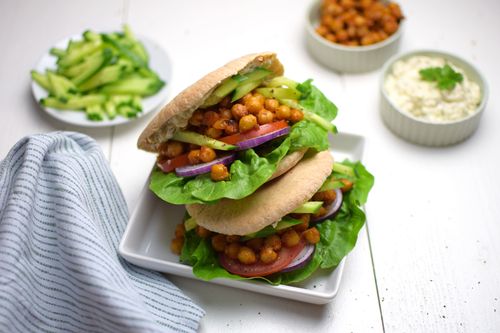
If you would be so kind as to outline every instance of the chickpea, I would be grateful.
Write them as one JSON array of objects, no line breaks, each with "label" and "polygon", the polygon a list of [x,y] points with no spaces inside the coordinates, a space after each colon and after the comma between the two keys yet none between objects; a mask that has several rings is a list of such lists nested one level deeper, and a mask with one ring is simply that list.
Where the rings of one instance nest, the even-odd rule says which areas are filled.
[{"label": "chickpea", "polygon": [[214,250],[218,252],[224,252],[226,245],[226,243],[225,236],[221,234],[216,234],[218,235],[214,235],[211,239],[211,244]]},{"label": "chickpea", "polygon": [[327,35],[329,31],[327,27],[323,25],[321,25],[317,27],[316,30],[317,33],[322,36],[326,36]]},{"label": "chickpea", "polygon": [[258,128],[257,119],[255,116],[250,114],[251,115],[247,115],[241,118],[239,122],[239,129],[241,133],[242,133]]},{"label": "chickpea", "polygon": [[352,189],[353,185],[353,182],[347,179],[343,178],[341,179],[339,179],[344,185],[341,189],[342,192],[346,192]]},{"label": "chickpea", "polygon": [[247,94],[243,96],[241,100],[244,103],[242,104],[246,104],[251,97],[252,97],[254,96],[250,93],[247,93]]},{"label": "chickpea", "polygon": [[197,127],[202,125],[203,119],[203,112],[200,110],[196,110],[193,114],[189,120],[189,124]]},{"label": "chickpea", "polygon": [[191,165],[199,164],[201,162],[200,155],[200,150],[198,149],[194,149],[196,150],[191,150],[188,154],[188,160]]},{"label": "chickpea", "polygon": [[398,23],[394,20],[389,20],[385,22],[384,21],[383,28],[384,32],[390,35],[396,32],[398,28]]},{"label": "chickpea", "polygon": [[258,238],[254,238],[247,241],[246,244],[246,245],[255,251],[260,251],[264,244],[264,239],[259,237]]},{"label": "chickpea", "polygon": [[344,23],[342,19],[338,18],[337,19],[331,20],[329,26],[332,32],[338,32],[344,29]]},{"label": "chickpea", "polygon": [[371,33],[368,34],[362,37],[361,41],[361,45],[368,45],[376,43]]},{"label": "chickpea", "polygon": [[231,120],[233,116],[231,110],[228,108],[222,108],[219,110],[220,118],[222,119]]},{"label": "chickpea", "polygon": [[295,109],[291,109],[290,114],[290,121],[294,123],[298,122],[302,120],[303,120],[304,116],[303,112],[301,110]]},{"label": "chickpea", "polygon": [[268,264],[274,262],[278,258],[278,254],[270,247],[263,247],[260,251],[260,259],[263,263]]},{"label": "chickpea", "polygon": [[294,226],[294,229],[298,232],[302,232],[306,230],[309,226],[310,220],[310,214],[301,214],[299,218],[302,222],[303,223]]},{"label": "chickpea", "polygon": [[327,213],[327,209],[323,206],[314,214],[314,217],[320,217],[326,214]]},{"label": "chickpea", "polygon": [[225,134],[230,135],[238,133],[239,129],[238,124],[239,123],[232,119],[227,121],[226,126],[224,130]]},{"label": "chickpea", "polygon": [[264,109],[263,109],[258,113],[257,117],[259,125],[261,125],[273,122],[274,116],[274,115],[271,111]]},{"label": "chickpea", "polygon": [[223,164],[216,164],[211,167],[211,173],[210,175],[212,180],[216,181],[220,181],[225,180],[229,178],[229,173],[227,167]]},{"label": "chickpea", "polygon": [[292,229],[290,229],[286,231],[281,237],[282,244],[286,247],[292,247],[297,245],[300,241],[300,237],[298,233],[294,230]]},{"label": "chickpea", "polygon": [[255,253],[251,248],[244,246],[242,246],[239,251],[237,257],[240,262],[244,264],[252,264],[256,262],[257,260]]},{"label": "chickpea", "polygon": [[180,238],[184,237],[185,233],[185,228],[183,223],[179,223],[181,224],[177,224],[175,230],[175,238]]},{"label": "chickpea", "polygon": [[232,106],[231,111],[232,114],[235,119],[239,119],[248,114],[249,113],[247,108],[245,105],[237,103]]},{"label": "chickpea", "polygon": [[274,234],[266,237],[264,241],[264,246],[269,247],[276,251],[280,250],[282,246],[281,238],[278,235]]},{"label": "chickpea", "polygon": [[268,111],[274,112],[277,110],[280,105],[280,104],[277,100],[272,98],[269,98],[265,100],[264,105],[265,109],[270,110]]},{"label": "chickpea", "polygon": [[195,229],[196,234],[200,237],[202,238],[206,238],[210,236],[211,235],[211,231],[201,226],[197,225]]},{"label": "chickpea", "polygon": [[349,42],[352,41],[353,38],[356,37],[356,33],[357,31],[355,26],[353,25],[349,25],[347,29],[346,29],[348,37],[350,38]]},{"label": "chickpea", "polygon": [[200,150],[200,160],[205,163],[213,161],[216,157],[216,153],[215,153],[214,149],[208,147],[202,146]]},{"label": "chickpea", "polygon": [[256,92],[256,93],[253,94],[253,97],[263,105],[264,105],[265,101],[265,97],[261,94]]},{"label": "chickpea", "polygon": [[367,22],[365,21],[367,21],[363,16],[359,15],[356,15],[354,19],[354,25],[357,27],[361,27],[366,26]]},{"label": "chickpea", "polygon": [[206,135],[212,138],[216,139],[222,136],[223,131],[222,130],[211,127],[206,130],[205,135]]},{"label": "chickpea", "polygon": [[403,18],[403,15],[401,9],[399,5],[395,3],[389,3],[388,7],[391,13],[394,18],[398,19],[398,20]]},{"label": "chickpea", "polygon": [[175,254],[180,255],[181,253],[184,242],[184,238],[174,238],[171,242],[170,247],[171,251]]},{"label": "chickpea", "polygon": [[226,242],[231,243],[239,242],[240,238],[240,236],[236,235],[227,235],[225,236]]},{"label": "chickpea", "polygon": [[235,242],[236,243],[230,243],[226,246],[224,250],[224,254],[228,257],[232,259],[236,259],[238,258],[238,254],[240,250],[241,246],[240,244]]},{"label": "chickpea", "polygon": [[338,42],[337,41],[336,35],[329,33],[324,37],[328,40],[334,43]]},{"label": "chickpea", "polygon": [[219,118],[219,114],[214,111],[208,111],[203,114],[203,120],[202,124],[206,126],[211,127]]},{"label": "chickpea", "polygon": [[316,227],[312,227],[303,232],[302,234],[308,243],[313,244],[317,244],[320,240],[320,234]]},{"label": "chickpea", "polygon": [[184,147],[182,143],[177,141],[170,141],[168,142],[162,143],[159,147],[159,154],[165,156],[170,159],[180,155],[184,152]]},{"label": "chickpea", "polygon": [[253,96],[245,103],[245,105],[249,113],[255,114],[261,110],[264,106],[264,104],[260,98]]},{"label": "chickpea", "polygon": [[338,31],[336,35],[337,39],[339,42],[343,42],[347,41],[349,37],[347,31],[343,29],[343,30]]},{"label": "chickpea", "polygon": [[291,110],[289,106],[285,105],[280,105],[275,114],[277,119],[283,120],[287,120],[289,119],[291,114]]},{"label": "chickpea", "polygon": [[217,129],[218,130],[225,130],[226,125],[227,123],[227,119],[219,119],[213,124],[213,128]]}]

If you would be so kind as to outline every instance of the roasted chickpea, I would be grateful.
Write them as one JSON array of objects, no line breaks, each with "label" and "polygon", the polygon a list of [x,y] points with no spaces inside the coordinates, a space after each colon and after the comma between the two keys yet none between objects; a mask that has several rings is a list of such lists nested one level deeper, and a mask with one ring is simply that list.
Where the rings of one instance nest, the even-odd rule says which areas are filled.
[{"label": "roasted chickpea", "polygon": [[194,149],[196,150],[191,150],[188,154],[188,160],[191,165],[199,164],[201,162],[200,155],[200,150],[198,149]]},{"label": "roasted chickpea", "polygon": [[254,115],[250,114],[251,115],[247,115],[241,118],[239,122],[239,129],[241,133],[242,133],[258,128],[257,118]]},{"label": "roasted chickpea", "polygon": [[275,234],[267,236],[264,242],[264,245],[271,248],[276,251],[280,250],[282,246],[281,238],[278,235]]},{"label": "roasted chickpea", "polygon": [[170,159],[180,155],[184,152],[184,147],[182,143],[177,141],[169,141],[161,144],[159,148],[159,154],[165,156]]},{"label": "roasted chickpea", "polygon": [[314,217],[320,217],[326,214],[327,213],[327,209],[323,206],[314,214]]},{"label": "roasted chickpea", "polygon": [[303,223],[294,226],[294,229],[298,232],[302,232],[306,230],[309,226],[310,220],[310,214],[301,214],[299,218],[302,222]]},{"label": "roasted chickpea", "polygon": [[274,116],[274,115],[271,111],[264,109],[263,109],[258,113],[257,117],[259,125],[261,125],[273,122]]},{"label": "roasted chickpea", "polygon": [[220,130],[225,130],[226,125],[227,123],[227,119],[219,119],[213,124],[213,128]]},{"label": "roasted chickpea", "polygon": [[238,133],[239,129],[238,124],[239,123],[232,119],[231,119],[227,121],[226,126],[224,130],[225,134],[230,135]]},{"label": "roasted chickpea", "polygon": [[278,100],[271,98],[267,98],[264,103],[264,105],[265,109],[270,110],[268,111],[274,112],[277,110],[280,105],[280,104],[278,101]]},{"label": "roasted chickpea", "polygon": [[346,192],[352,189],[353,185],[353,182],[345,178],[341,178],[343,179],[339,179],[344,185],[341,189],[342,192]]},{"label": "roasted chickpea", "polygon": [[394,20],[389,20],[385,22],[384,21],[383,28],[384,32],[390,35],[396,32],[398,28],[398,23]]},{"label": "roasted chickpea", "polygon": [[203,122],[203,112],[200,110],[196,110],[193,114],[189,120],[189,124],[193,126],[201,126]]},{"label": "roasted chickpea", "polygon": [[275,114],[277,119],[283,120],[287,120],[289,119],[291,114],[291,110],[289,106],[285,105],[280,105]]},{"label": "roasted chickpea", "polygon": [[224,254],[228,257],[232,259],[236,259],[238,258],[238,254],[241,247],[241,246],[239,243],[235,242],[236,243],[231,243],[227,244],[224,250]]},{"label": "roasted chickpea", "polygon": [[342,29],[343,30],[338,31],[336,35],[338,41],[340,42],[344,42],[348,40],[349,38],[348,34],[346,30]]},{"label": "roasted chickpea", "polygon": [[213,161],[216,157],[216,153],[215,153],[214,149],[208,147],[202,146],[200,150],[200,160],[205,163]]},{"label": "roasted chickpea", "polygon": [[293,229],[289,229],[281,236],[282,244],[286,247],[292,247],[297,245],[300,241],[300,237],[298,233],[294,230]]},{"label": "roasted chickpea", "polygon": [[264,244],[264,239],[260,237],[256,237],[258,238],[254,238],[247,241],[245,245],[249,247],[255,251],[260,251],[260,250]]},{"label": "roasted chickpea", "polygon": [[226,243],[225,236],[221,234],[216,234],[218,235],[214,235],[211,239],[211,244],[214,250],[218,252],[224,252],[226,245]]},{"label": "roasted chickpea", "polygon": [[333,190],[328,190],[315,193],[313,196],[313,200],[319,201],[323,201],[325,205],[328,205],[334,201],[336,197],[336,193],[335,190],[331,189]]},{"label": "roasted chickpea", "polygon": [[278,258],[278,254],[270,247],[263,247],[260,251],[260,259],[263,263],[268,264],[274,262]]},{"label": "roasted chickpea", "polygon": [[225,119],[227,120],[232,119],[233,116],[231,110],[227,108],[221,108],[219,111],[220,117],[221,119]]},{"label": "roasted chickpea", "polygon": [[301,110],[297,109],[291,109],[290,114],[290,121],[294,123],[298,122],[302,120],[303,120],[304,116],[303,112]]},{"label": "roasted chickpea", "polygon": [[223,164],[216,164],[211,167],[211,173],[210,175],[212,180],[216,181],[220,181],[225,180],[229,178],[229,173],[227,167]]},{"label": "roasted chickpea", "polygon": [[320,234],[316,227],[313,227],[308,229],[302,233],[303,237],[305,238],[308,243],[313,244],[317,244],[320,240]]},{"label": "roasted chickpea", "polygon": [[213,125],[219,118],[219,114],[217,112],[213,111],[208,111],[203,114],[203,120],[202,124],[209,127]]},{"label": "roasted chickpea", "polygon": [[237,257],[240,262],[244,264],[252,264],[256,262],[257,260],[255,253],[251,248],[244,246],[242,246],[239,251]]},{"label": "roasted chickpea", "polygon": [[175,254],[180,255],[181,253],[184,242],[184,238],[174,238],[171,242],[170,247],[171,251]]},{"label": "roasted chickpea", "polygon": [[262,105],[264,105],[265,99],[265,97],[261,94],[257,92],[253,94],[253,97],[259,101]]},{"label": "roasted chickpea", "polygon": [[244,103],[242,104],[246,104],[251,97],[252,97],[254,96],[250,93],[248,93],[242,97],[241,100]]},{"label": "roasted chickpea", "polygon": [[327,27],[323,25],[321,25],[316,28],[316,31],[319,35],[324,36],[329,33],[329,31]]},{"label": "roasted chickpea", "polygon": [[336,43],[337,41],[337,39],[335,35],[330,33],[329,33],[327,34],[326,34],[325,38],[330,41]]},{"label": "roasted chickpea", "polygon": [[205,135],[209,136],[209,137],[217,139],[217,138],[221,137],[223,132],[222,130],[211,127],[206,130]]},{"label": "roasted chickpea", "polygon": [[247,108],[245,105],[237,103],[238,104],[234,104],[231,109],[231,112],[234,118],[238,120],[249,113]]},{"label": "roasted chickpea", "polygon": [[238,235],[227,235],[225,236],[226,242],[230,243],[239,242],[239,241],[241,237]]},{"label": "roasted chickpea", "polygon": [[210,236],[211,235],[211,231],[201,226],[197,225],[195,229],[196,234],[200,237],[202,238],[206,238]]},{"label": "roasted chickpea", "polygon": [[249,113],[255,114],[261,110],[264,106],[264,105],[263,101],[260,98],[253,96],[250,98],[249,98],[245,105]]},{"label": "roasted chickpea", "polygon": [[175,230],[175,237],[178,238],[184,237],[185,233],[185,228],[183,223],[179,223],[181,224],[177,224]]}]

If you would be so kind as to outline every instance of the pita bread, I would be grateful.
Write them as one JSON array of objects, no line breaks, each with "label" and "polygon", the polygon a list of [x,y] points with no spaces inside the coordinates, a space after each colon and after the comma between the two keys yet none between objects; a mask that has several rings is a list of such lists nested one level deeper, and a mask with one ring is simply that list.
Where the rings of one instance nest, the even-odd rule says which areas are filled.
[{"label": "pita bread", "polygon": [[303,148],[305,149],[298,150],[285,156],[279,163],[277,168],[273,174],[268,180],[269,181],[270,181],[282,175],[295,166],[303,157],[307,150],[307,148]]},{"label": "pita bread", "polygon": [[333,158],[329,151],[323,151],[311,156],[307,156],[284,175],[265,185],[251,195],[241,200],[224,199],[213,205],[207,205],[195,204],[186,206],[188,213],[195,218],[198,224],[212,231],[229,235],[246,235],[257,231],[279,220],[284,216],[290,213],[296,208],[309,200],[317,191],[331,173],[333,165]]},{"label": "pita bread", "polygon": [[268,52],[247,55],[232,61],[220,68],[208,74],[176,96],[172,101],[162,108],[143,131],[138,140],[138,148],[151,152],[157,152],[159,144],[166,141],[173,136],[176,129],[186,127],[189,119],[195,110],[199,108],[218,86],[227,78],[239,73],[244,74],[251,71],[257,67],[265,67],[273,72],[272,77],[282,75],[284,71],[283,66],[277,58],[275,53]]}]

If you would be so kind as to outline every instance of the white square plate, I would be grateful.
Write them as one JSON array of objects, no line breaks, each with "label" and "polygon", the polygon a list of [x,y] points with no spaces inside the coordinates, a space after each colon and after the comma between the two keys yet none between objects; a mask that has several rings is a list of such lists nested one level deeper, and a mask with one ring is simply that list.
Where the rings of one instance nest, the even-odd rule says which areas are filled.
[{"label": "white square plate", "polygon": [[[138,203],[130,219],[120,244],[119,249],[120,255],[133,264],[158,271],[200,280],[194,276],[190,266],[179,263],[178,256],[170,252],[170,242],[173,237],[175,227],[182,219],[185,211],[184,206],[171,205],[159,199],[151,192],[146,184]],[[332,301],[338,290],[345,261],[345,257],[335,270],[319,270],[307,280],[297,284],[272,286],[264,282],[256,281],[239,281],[227,279],[215,279],[208,282],[291,299],[314,304],[324,304]],[[361,160],[364,142],[363,137],[351,134],[339,133],[330,140],[332,153],[336,161],[341,161],[347,158],[351,160]]]}]

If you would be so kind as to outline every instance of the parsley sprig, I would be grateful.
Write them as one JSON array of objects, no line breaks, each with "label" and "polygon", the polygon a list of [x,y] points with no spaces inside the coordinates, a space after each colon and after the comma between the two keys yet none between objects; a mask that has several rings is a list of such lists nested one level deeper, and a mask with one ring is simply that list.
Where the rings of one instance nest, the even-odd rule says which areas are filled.
[{"label": "parsley sprig", "polygon": [[456,84],[463,81],[463,75],[453,70],[454,69],[447,64],[442,67],[431,67],[423,69],[419,71],[421,78],[426,81],[437,82],[437,87],[442,90],[450,90],[454,88]]}]

